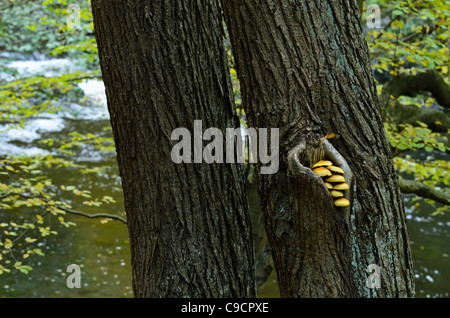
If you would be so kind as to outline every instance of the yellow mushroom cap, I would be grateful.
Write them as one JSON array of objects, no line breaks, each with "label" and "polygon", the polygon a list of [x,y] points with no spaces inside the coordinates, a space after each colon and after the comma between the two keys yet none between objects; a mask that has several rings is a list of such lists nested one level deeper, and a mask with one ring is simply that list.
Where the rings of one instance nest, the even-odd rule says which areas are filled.
[{"label": "yellow mushroom cap", "polygon": [[325,185],[327,189],[333,189],[333,185],[327,182],[324,182]]},{"label": "yellow mushroom cap", "polygon": [[335,200],[334,204],[337,206],[342,207],[349,206],[350,204],[350,203],[347,199],[343,198],[342,198]]},{"label": "yellow mushroom cap", "polygon": [[331,171],[323,167],[319,167],[312,170],[317,174],[322,177],[326,176],[330,176],[332,175]]},{"label": "yellow mushroom cap", "polygon": [[330,193],[333,197],[343,197],[343,193],[340,191],[335,190],[331,190]]},{"label": "yellow mushroom cap", "polygon": [[328,166],[327,168],[332,171],[337,173],[344,174],[343,168],[342,170],[340,167],[334,166]]},{"label": "yellow mushroom cap", "polygon": [[345,190],[349,189],[349,185],[344,182],[342,183],[336,184],[333,188],[333,189],[338,190]]},{"label": "yellow mushroom cap", "polygon": [[314,164],[312,168],[327,166],[331,166],[332,164],[332,162],[331,161],[321,160],[320,161],[315,164]]},{"label": "yellow mushroom cap", "polygon": [[345,182],[345,178],[342,175],[334,174],[333,175],[327,178],[326,181],[329,182],[341,182],[339,183]]}]

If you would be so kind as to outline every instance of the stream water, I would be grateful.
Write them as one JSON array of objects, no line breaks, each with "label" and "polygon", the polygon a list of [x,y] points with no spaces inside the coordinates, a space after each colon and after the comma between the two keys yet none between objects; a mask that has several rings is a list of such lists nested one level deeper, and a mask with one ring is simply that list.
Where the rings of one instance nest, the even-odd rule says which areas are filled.
[{"label": "stream water", "polygon": [[[59,234],[46,237],[40,245],[46,257],[30,258],[30,265],[34,267],[33,271],[26,275],[20,273],[0,275],[0,297],[132,297],[130,255],[127,227],[119,221],[111,221],[103,225],[99,219],[89,219],[79,216],[66,217],[76,223],[76,227],[65,228],[54,223],[54,228]],[[7,124],[0,125],[0,156],[8,154],[21,155],[47,154],[51,150],[38,141],[47,138],[57,138],[72,131],[96,133],[106,135],[112,133],[103,127],[110,127],[102,82],[92,81],[79,85],[90,98],[92,103],[88,106],[72,104],[64,111],[52,114],[43,114],[29,120],[25,127],[8,130]],[[416,281],[416,297],[450,297],[450,244],[450,215],[429,216],[433,212],[429,205],[422,204],[420,208],[414,208],[410,202],[411,197],[406,197],[405,200],[410,238],[412,242]],[[123,216],[123,200],[115,153],[101,151],[87,146],[79,151],[72,159],[90,166],[109,166],[108,173],[99,176],[93,174],[83,175],[69,169],[63,173],[55,169],[46,171],[55,185],[72,184],[86,190],[90,190],[93,197],[112,196],[118,202],[99,208],[92,209],[76,202],[72,202],[74,209],[95,213],[103,212]],[[60,71],[71,65],[65,60],[51,60],[46,63],[39,61],[18,61],[14,64],[22,74],[26,66],[32,71],[50,65]],[[68,264],[78,264],[81,268],[81,288],[69,289],[65,281],[69,275],[66,271]],[[273,274],[267,283],[260,292],[260,296],[275,298],[278,294]],[[27,211],[12,211],[0,210],[0,223],[18,217]]]}]

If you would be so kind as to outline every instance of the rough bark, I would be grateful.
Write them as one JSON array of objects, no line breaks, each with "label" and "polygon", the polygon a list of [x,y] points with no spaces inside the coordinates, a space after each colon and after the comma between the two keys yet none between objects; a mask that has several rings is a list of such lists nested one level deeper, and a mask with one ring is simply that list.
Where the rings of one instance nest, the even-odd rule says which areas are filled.
[{"label": "rough bark", "polygon": [[171,132],[176,128],[185,127],[193,134],[193,120],[202,120],[203,129],[215,127],[225,131],[225,127],[240,127],[234,111],[233,97],[222,39],[223,33],[217,1],[124,1],[94,0],[92,4],[95,30],[117,152],[117,158],[123,187],[130,239],[133,288],[136,297],[255,297],[254,259],[249,217],[245,191],[245,178],[242,166],[230,164],[175,164],[171,159],[171,150],[176,141],[171,141]]},{"label": "rough bark", "polygon": [[[402,197],[395,172],[369,63],[369,52],[361,31],[357,1],[326,1],[222,0],[222,5],[231,40],[241,86],[244,107],[251,127],[280,128],[280,170],[274,175],[258,175],[259,192],[268,235],[282,297],[405,297],[414,295],[413,270]],[[325,158],[339,160],[341,165],[347,165],[351,174],[349,197],[351,204],[348,208],[336,208],[323,180],[311,171],[311,159],[320,146],[322,138],[333,131],[338,137],[325,146]],[[380,289],[367,288],[366,281],[368,275],[366,271],[369,264],[377,264],[382,270],[382,283]]]},{"label": "rough bark", "polygon": [[258,291],[266,281],[274,268],[273,261],[265,229],[263,214],[261,210],[258,188],[255,169],[249,165],[249,172],[247,180],[248,182],[247,186],[248,188],[247,192],[252,228],[252,233],[255,250],[256,282]]}]

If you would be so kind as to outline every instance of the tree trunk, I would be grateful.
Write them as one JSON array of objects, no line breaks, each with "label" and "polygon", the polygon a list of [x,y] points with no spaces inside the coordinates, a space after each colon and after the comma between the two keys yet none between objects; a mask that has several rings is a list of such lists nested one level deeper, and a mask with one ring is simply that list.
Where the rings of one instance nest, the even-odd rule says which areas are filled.
[{"label": "tree trunk", "polygon": [[[360,27],[357,3],[353,0],[331,1],[222,0],[222,5],[229,32],[240,81],[244,107],[251,127],[280,128],[280,168],[276,175],[258,175],[259,192],[268,235],[282,297],[406,297],[414,295],[413,269],[403,203],[383,123],[369,61],[369,52]],[[322,179],[311,170],[311,165],[319,158],[329,159],[346,171],[345,176],[350,188],[345,193],[351,204],[347,207],[336,207]],[[367,281],[369,264],[376,264],[381,270],[381,289]],[[333,131],[337,138],[322,142],[322,138]]]},{"label": "tree trunk", "polygon": [[125,200],[130,240],[133,286],[135,297],[255,297],[254,255],[245,190],[245,180],[243,167],[231,164],[182,163],[176,165],[171,158],[171,149],[177,141],[170,140],[174,128],[185,127],[193,134],[194,120],[202,120],[203,128],[215,127],[224,131],[226,127],[240,127],[235,113],[233,97],[223,42],[223,33],[219,8],[217,1],[120,1],[96,0],[91,3],[103,77],[105,85]]}]

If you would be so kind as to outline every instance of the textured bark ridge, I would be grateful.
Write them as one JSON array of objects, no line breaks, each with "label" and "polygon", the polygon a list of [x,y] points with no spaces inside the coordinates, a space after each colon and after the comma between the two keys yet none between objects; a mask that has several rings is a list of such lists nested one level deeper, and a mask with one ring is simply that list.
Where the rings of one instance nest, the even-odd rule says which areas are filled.
[{"label": "textured bark ridge", "polygon": [[[266,228],[283,297],[401,297],[414,295],[413,270],[403,204],[384,127],[371,70],[367,45],[363,38],[356,0],[328,1],[223,0],[222,5],[235,57],[244,105],[251,127],[280,128],[280,169],[276,175],[258,175],[262,209],[265,216]],[[353,176],[351,187],[351,204],[347,211],[333,206],[333,202],[318,176],[314,175],[303,156],[308,156],[323,136],[332,132],[336,134],[331,147],[325,147],[330,155],[334,153],[336,159],[346,163]],[[371,263],[381,267],[382,278],[381,289],[368,288],[366,281],[368,275],[367,268]]]},{"label": "textured bark ridge", "polygon": [[122,182],[130,237],[133,286],[136,297],[255,297],[254,259],[249,217],[245,193],[245,179],[242,166],[230,164],[175,164],[171,159],[171,150],[176,141],[171,141],[171,132],[176,128],[185,127],[193,134],[194,120],[201,120],[204,128],[215,127],[223,131],[228,127],[240,127],[234,111],[233,97],[223,42],[223,32],[219,8],[217,1],[124,1],[94,0],[92,4],[97,41]]}]

